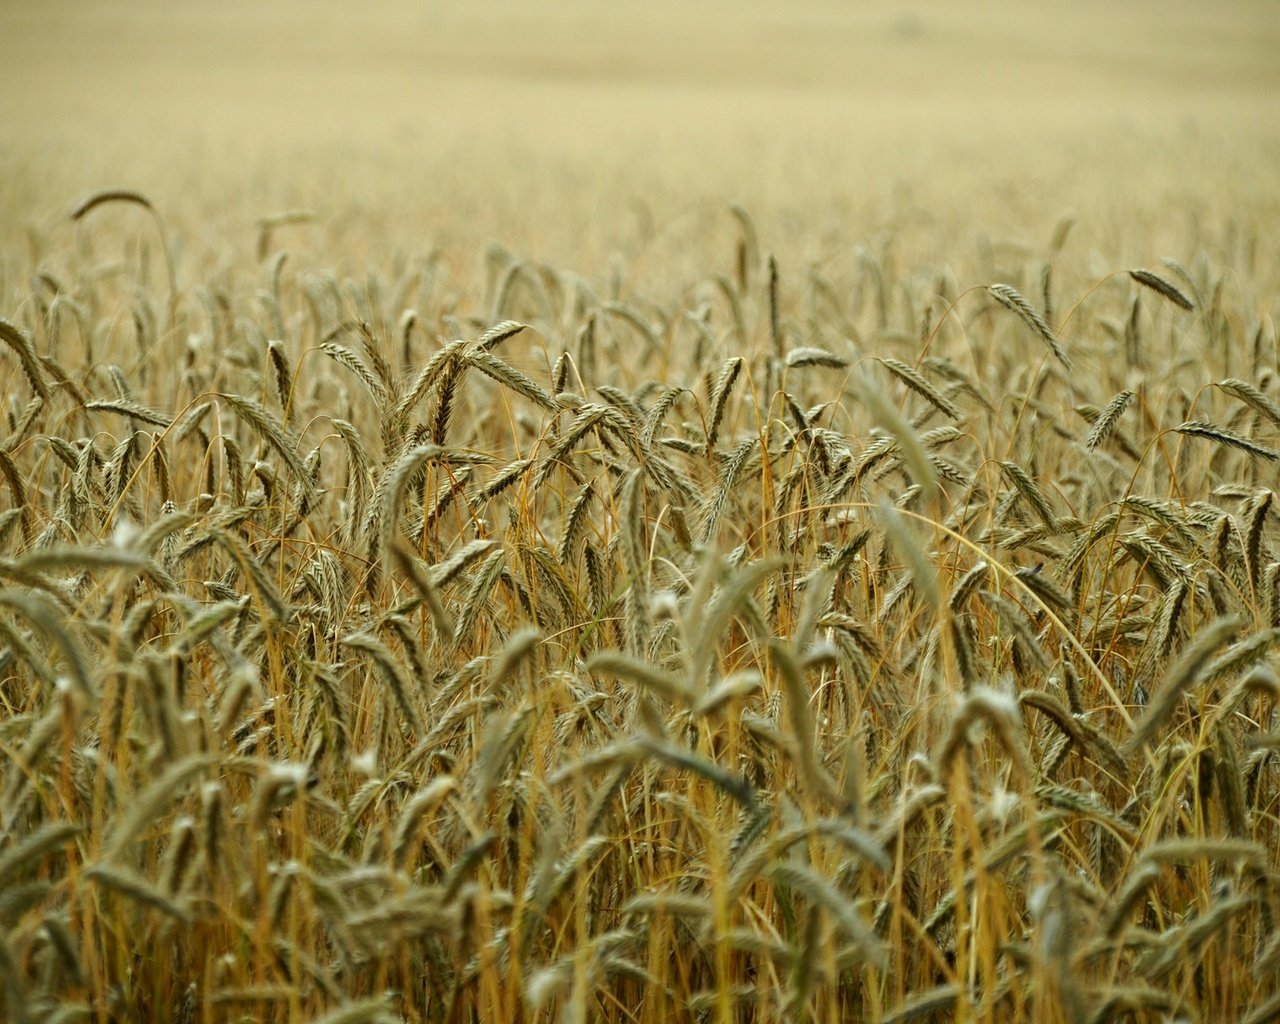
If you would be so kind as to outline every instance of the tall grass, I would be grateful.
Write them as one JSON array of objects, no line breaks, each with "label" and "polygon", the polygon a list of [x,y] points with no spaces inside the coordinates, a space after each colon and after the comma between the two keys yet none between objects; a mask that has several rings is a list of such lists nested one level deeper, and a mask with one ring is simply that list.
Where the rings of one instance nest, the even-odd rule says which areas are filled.
[{"label": "tall grass", "polygon": [[[769,255],[745,211],[734,250],[705,252],[705,274],[645,293],[492,251],[485,272],[442,289],[402,261],[342,276],[273,255],[272,219],[262,221],[258,258],[226,265],[170,244],[158,214],[123,267],[97,263],[93,244],[121,227],[93,210],[119,200],[156,210],[138,193],[113,191],[81,203],[76,241],[43,240],[41,263],[4,282],[0,469],[0,981],[12,1021],[752,1020],[1267,1021],[1280,1003],[1279,577],[1270,464],[1280,443],[1274,329],[1265,314],[1280,268],[1206,235],[1170,279],[1149,270],[1092,279],[1061,228],[1046,249],[949,288],[952,271],[908,272],[849,240],[847,260],[801,274]],[[158,230],[164,280],[146,271]]]}]

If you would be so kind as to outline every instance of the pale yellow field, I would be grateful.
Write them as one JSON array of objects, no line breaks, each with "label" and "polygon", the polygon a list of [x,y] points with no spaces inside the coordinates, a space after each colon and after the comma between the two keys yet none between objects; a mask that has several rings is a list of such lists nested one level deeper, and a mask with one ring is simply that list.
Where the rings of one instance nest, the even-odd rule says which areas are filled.
[{"label": "pale yellow field", "polygon": [[194,1022],[961,1022],[1262,1024],[1280,1017],[1280,15],[1277,2],[729,3],[0,0],[0,1021]]},{"label": "pale yellow field", "polygon": [[1271,2],[1241,2],[1221,11],[1199,3],[919,3],[761,2],[613,5],[580,2],[376,3],[315,2],[187,4],[8,1],[0,11],[0,30],[8,43],[0,77],[6,172],[27,217],[43,218],[73,195],[109,182],[139,188],[175,214],[202,198],[210,210],[252,215],[292,203],[383,216],[398,208],[416,234],[444,232],[554,247],[548,258],[570,257],[574,246],[626,238],[642,201],[661,222],[696,202],[738,200],[758,215],[802,214],[807,234],[841,211],[883,220],[907,209],[980,222],[992,233],[1041,231],[1065,207],[1075,207],[1097,231],[1135,202],[1148,214],[1167,200],[1237,196],[1245,203],[1271,200],[1280,121],[1280,10]]}]

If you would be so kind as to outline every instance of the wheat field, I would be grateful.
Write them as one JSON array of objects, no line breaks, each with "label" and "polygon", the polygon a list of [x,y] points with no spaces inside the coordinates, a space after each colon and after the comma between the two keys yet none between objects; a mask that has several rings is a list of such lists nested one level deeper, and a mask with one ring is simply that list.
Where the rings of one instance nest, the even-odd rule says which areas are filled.
[{"label": "wheat field", "polygon": [[0,13],[12,50],[0,71],[0,720],[0,1019],[27,1022],[752,1021],[1233,1022],[1280,1020],[1280,171],[1280,14],[1270,5],[1018,4],[658,3],[636,10],[489,0],[466,6],[225,3],[214,7],[13,0]]}]

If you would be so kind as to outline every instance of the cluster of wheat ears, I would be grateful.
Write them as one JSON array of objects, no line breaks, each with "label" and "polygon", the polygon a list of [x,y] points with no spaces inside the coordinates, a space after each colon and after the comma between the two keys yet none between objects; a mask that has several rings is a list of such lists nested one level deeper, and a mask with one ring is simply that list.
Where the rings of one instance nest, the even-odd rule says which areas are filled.
[{"label": "cluster of wheat ears", "polygon": [[[490,250],[482,282],[460,294],[438,287],[439,258],[365,269],[358,279],[293,268],[273,239],[292,215],[262,221],[259,261],[183,265],[146,197],[117,190],[82,202],[57,239],[33,239],[29,273],[3,282],[0,588],[0,991],[9,1021],[639,1021],[1265,1021],[1280,1015],[1280,569],[1272,488],[1280,440],[1276,337],[1265,310],[1277,269],[1238,231],[1177,260],[1088,280],[1069,257],[1070,220],[1041,249],[999,254],[1001,277],[960,285],[949,271],[902,270],[889,246],[791,272],[763,252],[746,212],[730,209],[737,251],[656,298]],[[123,262],[94,254],[121,231],[134,240]]]}]

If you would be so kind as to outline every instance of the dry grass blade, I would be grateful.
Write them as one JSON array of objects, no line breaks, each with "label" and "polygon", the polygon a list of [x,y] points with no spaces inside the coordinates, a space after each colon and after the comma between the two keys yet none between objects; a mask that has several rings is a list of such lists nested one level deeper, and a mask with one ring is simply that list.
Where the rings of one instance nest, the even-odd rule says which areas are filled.
[{"label": "dry grass blade", "polygon": [[375,998],[348,1002],[314,1020],[313,1024],[402,1024],[403,1018],[391,1011],[390,1004],[391,1000],[387,995]]},{"label": "dry grass blade", "polygon": [[214,763],[214,758],[206,754],[196,754],[171,766],[131,802],[131,808],[110,834],[102,849],[103,860],[112,860],[121,857],[130,845],[135,842],[146,827],[163,814],[174,800],[181,796],[185,787]]},{"label": "dry grass blade", "polygon": [[[849,382],[856,395],[869,409],[875,422],[892,436],[892,440],[897,444],[915,483],[919,486],[924,497],[931,497],[937,490],[937,472],[928,452],[918,434],[869,378],[856,376]],[[864,455],[863,472],[868,467]],[[880,454],[887,454],[889,450],[886,446]]]},{"label": "dry grass blade", "polygon": [[64,846],[84,830],[81,825],[68,822],[49,822],[37,828],[0,851],[0,885],[8,885],[13,877],[31,864],[38,861],[48,853]]},{"label": "dry grass blade", "polygon": [[946,984],[913,996],[907,1000],[897,1009],[883,1018],[884,1024],[903,1024],[925,1017],[936,1019],[936,1013],[952,1010],[964,994],[960,986],[956,984]]},{"label": "dry grass blade", "polygon": [[876,511],[880,523],[893,544],[894,549],[909,567],[910,578],[928,607],[936,612],[943,608],[941,591],[938,584],[938,570],[929,560],[922,541],[911,529],[904,518],[892,505],[882,501]]},{"label": "dry grass blade", "polygon": [[0,590],[0,606],[8,606],[19,612],[42,630],[62,651],[70,673],[70,679],[83,695],[92,699],[95,693],[89,669],[90,661],[81,644],[68,628],[67,618],[43,595],[33,591]]},{"label": "dry grass blade", "polygon": [[855,943],[868,962],[882,967],[886,960],[885,952],[868,925],[856,912],[850,899],[814,870],[801,864],[779,863],[771,869],[770,874],[776,884],[783,886],[827,911],[850,940]]},{"label": "dry grass blade", "polygon": [[792,733],[795,743],[800,774],[814,799],[833,800],[837,791],[830,777],[823,769],[817,755],[815,727],[809,704],[810,696],[804,682],[800,667],[792,653],[781,642],[775,641],[769,645],[771,658],[781,677],[787,698]]},{"label": "dry grass blade", "polygon": [[684,681],[656,666],[619,652],[606,651],[596,653],[587,661],[586,666],[589,671],[613,676],[635,683],[643,689],[654,693],[673,703],[688,704],[693,702],[695,696]]},{"label": "dry grass blade", "polygon": [[101,886],[128,898],[137,904],[157,910],[183,923],[190,923],[193,915],[188,908],[152,885],[148,880],[132,870],[99,864],[86,869],[83,875]]}]

